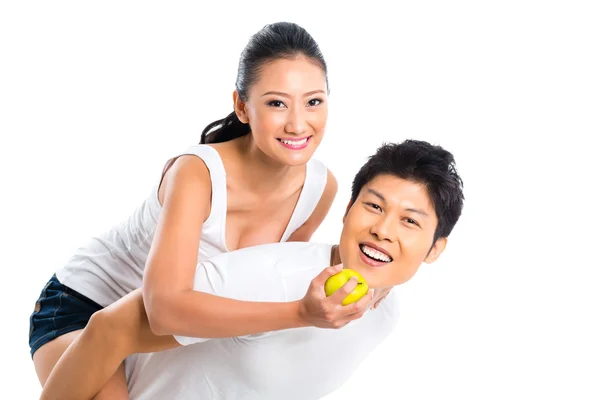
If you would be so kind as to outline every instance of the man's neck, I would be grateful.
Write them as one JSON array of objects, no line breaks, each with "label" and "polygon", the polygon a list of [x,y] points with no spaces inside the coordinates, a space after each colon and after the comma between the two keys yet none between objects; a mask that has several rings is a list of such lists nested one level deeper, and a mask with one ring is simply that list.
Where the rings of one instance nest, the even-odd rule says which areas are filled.
[{"label": "man's neck", "polygon": [[338,246],[337,244],[332,246],[331,253],[330,262],[330,266],[341,264],[341,259],[339,249],[339,244]]}]

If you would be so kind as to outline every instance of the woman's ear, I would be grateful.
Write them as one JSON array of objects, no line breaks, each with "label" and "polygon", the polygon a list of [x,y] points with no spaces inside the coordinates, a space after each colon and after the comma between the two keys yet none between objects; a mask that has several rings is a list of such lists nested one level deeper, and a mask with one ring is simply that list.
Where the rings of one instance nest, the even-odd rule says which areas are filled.
[{"label": "woman's ear", "polygon": [[238,118],[241,122],[246,124],[249,123],[249,122],[246,111],[246,105],[244,101],[242,100],[237,91],[236,89],[233,93],[233,96],[234,110]]}]

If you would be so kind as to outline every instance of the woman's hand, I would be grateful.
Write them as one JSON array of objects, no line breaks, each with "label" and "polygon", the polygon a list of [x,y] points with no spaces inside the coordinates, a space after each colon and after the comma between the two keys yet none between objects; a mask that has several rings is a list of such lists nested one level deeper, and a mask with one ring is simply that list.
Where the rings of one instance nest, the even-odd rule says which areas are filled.
[{"label": "woman's hand", "polygon": [[342,264],[327,267],[312,280],[305,296],[300,302],[300,317],[307,325],[322,328],[337,329],[341,328],[354,320],[361,318],[366,310],[370,307],[373,299],[374,290],[370,289],[361,299],[356,302],[343,306],[342,302],[355,288],[358,282],[356,277],[353,277],[334,293],[327,298],[324,288],[325,283],[329,277],[334,275],[342,270]]}]

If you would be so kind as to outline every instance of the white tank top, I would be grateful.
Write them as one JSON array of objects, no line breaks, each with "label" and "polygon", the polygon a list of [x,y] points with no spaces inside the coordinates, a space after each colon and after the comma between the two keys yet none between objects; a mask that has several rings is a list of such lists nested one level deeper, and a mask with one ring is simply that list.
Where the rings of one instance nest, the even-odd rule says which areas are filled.
[{"label": "white tank top", "polygon": [[[84,246],[79,248],[66,264],[56,271],[56,276],[60,282],[103,306],[111,304],[142,285],[142,277],[162,206],[159,202],[158,195],[159,180],[148,197],[128,218],[102,235],[94,237]],[[202,227],[201,239],[198,252],[198,263],[227,251],[225,237],[227,206],[226,173],[220,156],[214,148],[206,145],[194,145],[178,155],[195,155],[203,160],[209,170],[212,188],[211,212]],[[305,182],[289,223],[280,241],[285,242],[312,214],[322,195],[327,181],[327,168],[320,162],[313,158],[307,163]]]}]

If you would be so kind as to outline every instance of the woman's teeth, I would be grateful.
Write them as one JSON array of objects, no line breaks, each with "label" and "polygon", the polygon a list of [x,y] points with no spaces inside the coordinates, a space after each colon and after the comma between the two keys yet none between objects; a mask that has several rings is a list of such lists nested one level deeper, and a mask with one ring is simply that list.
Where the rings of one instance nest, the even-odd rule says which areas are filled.
[{"label": "woman's teeth", "polygon": [[281,142],[288,145],[295,146],[300,146],[306,143],[308,139],[308,137],[301,140],[295,140],[297,141],[292,140],[288,140],[280,139]]}]

